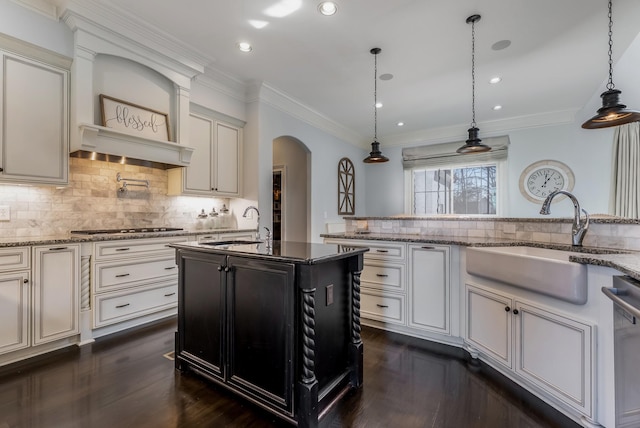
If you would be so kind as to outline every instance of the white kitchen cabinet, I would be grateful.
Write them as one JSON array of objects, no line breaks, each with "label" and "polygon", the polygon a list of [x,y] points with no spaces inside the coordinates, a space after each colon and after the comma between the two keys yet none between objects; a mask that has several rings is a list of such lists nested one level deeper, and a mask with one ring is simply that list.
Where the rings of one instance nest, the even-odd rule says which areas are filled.
[{"label": "white kitchen cabinet", "polygon": [[256,232],[250,231],[245,231],[241,232],[213,232],[200,234],[196,235],[196,241],[200,242],[205,241],[237,240],[255,240],[256,236]]},{"label": "white kitchen cabinet", "polygon": [[492,288],[466,284],[466,327],[465,340],[472,351],[476,351],[510,370],[514,379],[528,386],[532,385],[545,395],[550,396],[589,418],[593,417],[595,382],[593,371],[595,348],[595,324],[578,320],[551,307],[540,305]]},{"label": "white kitchen cabinet", "polygon": [[80,246],[76,244],[66,244],[59,246],[37,246],[32,248],[32,255],[34,263],[33,290],[33,313],[34,331],[33,344],[37,345],[72,336],[79,333],[79,318],[80,306],[79,302]]},{"label": "white kitchen cabinet", "polygon": [[180,169],[173,169],[169,171],[169,195],[194,195],[205,196],[238,197],[242,194],[242,132],[243,122],[208,110],[198,106],[192,106],[193,110],[189,117],[189,145],[196,149],[188,167]]},{"label": "white kitchen cabinet", "polygon": [[0,182],[46,184],[60,185],[68,183],[69,131],[69,108],[68,69],[4,51],[0,51],[0,55],[2,59],[0,96],[1,102],[0,113]]},{"label": "white kitchen cabinet", "polygon": [[120,240],[98,242],[94,243],[92,270],[92,292],[93,328],[99,328],[171,310],[177,308],[177,292],[178,272],[175,260],[175,250],[167,246],[171,243],[188,241],[187,237],[160,238]]},{"label": "white kitchen cabinet", "polygon": [[451,294],[450,275],[450,246],[410,244],[408,248],[409,286],[408,292],[409,312],[408,326],[446,335],[450,334]]},{"label": "white kitchen cabinet", "polygon": [[0,318],[2,321],[0,324],[0,354],[14,351],[29,347],[29,334],[30,324],[29,320],[30,296],[30,276],[29,271],[4,272],[4,269],[0,274]]}]

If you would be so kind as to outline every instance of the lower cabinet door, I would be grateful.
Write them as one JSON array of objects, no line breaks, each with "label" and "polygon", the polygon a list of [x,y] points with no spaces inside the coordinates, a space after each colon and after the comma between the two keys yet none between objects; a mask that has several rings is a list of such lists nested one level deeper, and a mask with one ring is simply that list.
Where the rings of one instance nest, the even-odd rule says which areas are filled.
[{"label": "lower cabinet door", "polygon": [[28,271],[17,271],[19,272],[0,274],[0,318],[2,322],[0,325],[0,354],[25,348],[29,346],[29,308],[30,292],[29,275]]},{"label": "lower cabinet door", "polygon": [[228,289],[229,327],[229,341],[228,382],[248,395],[290,413],[292,409],[294,366],[293,360],[294,342],[293,314],[295,306],[294,265],[242,258],[229,257]]},{"label": "lower cabinet door", "polygon": [[33,316],[34,320],[34,330],[33,345],[49,342],[71,336],[79,333],[79,315],[80,311],[79,294],[80,249],[79,245],[64,245],[59,247],[42,246],[33,248],[34,272],[33,284],[34,294]]},{"label": "lower cabinet door", "polygon": [[180,255],[179,304],[179,328],[180,334],[178,346],[180,357],[196,363],[199,367],[215,377],[224,379],[224,355],[226,334],[224,321],[226,313],[225,306],[224,268],[226,261],[226,257],[199,253],[187,252]]},{"label": "lower cabinet door", "polygon": [[532,305],[516,302],[516,352],[515,371],[521,376],[580,412],[588,417],[592,417],[592,408],[594,351],[593,340],[595,326],[573,320],[556,313],[545,310]]}]

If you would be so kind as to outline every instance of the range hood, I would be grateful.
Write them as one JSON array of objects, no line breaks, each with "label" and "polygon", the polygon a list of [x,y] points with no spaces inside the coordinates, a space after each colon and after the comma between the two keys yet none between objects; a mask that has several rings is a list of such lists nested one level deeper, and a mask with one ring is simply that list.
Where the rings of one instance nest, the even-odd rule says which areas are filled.
[{"label": "range hood", "polygon": [[79,140],[72,144],[69,156],[81,158],[113,162],[165,169],[189,166],[194,148],[173,142],[150,139],[122,132],[109,128],[92,124],[81,124],[79,127],[80,131]]}]

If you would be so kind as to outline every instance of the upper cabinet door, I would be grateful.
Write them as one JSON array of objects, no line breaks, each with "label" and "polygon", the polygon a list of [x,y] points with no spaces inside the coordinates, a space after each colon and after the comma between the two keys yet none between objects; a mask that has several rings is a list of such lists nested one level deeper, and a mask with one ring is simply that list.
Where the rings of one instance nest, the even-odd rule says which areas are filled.
[{"label": "upper cabinet door", "polygon": [[191,107],[196,109],[189,114],[189,138],[188,145],[195,149],[190,165],[184,169],[176,168],[169,170],[168,195],[189,195],[235,197],[241,197],[242,181],[242,130],[243,122],[233,118],[219,114],[199,106]]},{"label": "upper cabinet door", "polygon": [[68,71],[54,66],[7,53],[2,53],[2,103],[0,153],[0,181],[51,184],[68,184],[69,135],[68,128]]},{"label": "upper cabinet door", "polygon": [[224,196],[240,196],[241,158],[241,129],[222,122],[216,122],[215,145],[214,162],[215,168],[212,181],[214,190],[217,194]]}]

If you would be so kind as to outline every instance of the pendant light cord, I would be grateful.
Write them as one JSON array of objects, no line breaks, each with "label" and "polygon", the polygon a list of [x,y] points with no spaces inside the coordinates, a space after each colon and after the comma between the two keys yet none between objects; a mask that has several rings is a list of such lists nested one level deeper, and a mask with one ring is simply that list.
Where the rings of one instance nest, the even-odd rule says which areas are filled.
[{"label": "pendant light cord", "polygon": [[377,141],[377,53],[378,52],[374,53],[374,141]]},{"label": "pendant light cord", "polygon": [[476,123],[475,116],[476,118],[475,105],[475,20],[472,20],[471,25],[472,23],[472,65],[471,69],[472,83],[472,117],[471,128],[476,128]]},{"label": "pendant light cord", "polygon": [[616,87],[613,82],[613,67],[612,54],[613,42],[612,37],[613,33],[612,29],[613,25],[612,16],[612,2],[613,1],[609,0],[608,7],[609,29],[608,33],[609,41],[608,57],[609,61],[609,77],[608,82],[606,86],[608,90],[612,90]]}]

